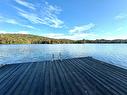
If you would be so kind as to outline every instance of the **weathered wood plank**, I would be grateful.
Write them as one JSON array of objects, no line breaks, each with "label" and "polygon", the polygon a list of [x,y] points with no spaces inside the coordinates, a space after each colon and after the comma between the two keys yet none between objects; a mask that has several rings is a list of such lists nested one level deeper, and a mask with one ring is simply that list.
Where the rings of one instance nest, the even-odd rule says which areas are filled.
[{"label": "weathered wood plank", "polygon": [[127,95],[127,70],[107,63],[94,59],[90,57],[86,57],[82,58],[75,58],[71,59],[59,60],[40,62],[29,63],[19,64],[14,64],[6,65],[0,68],[0,95]]}]

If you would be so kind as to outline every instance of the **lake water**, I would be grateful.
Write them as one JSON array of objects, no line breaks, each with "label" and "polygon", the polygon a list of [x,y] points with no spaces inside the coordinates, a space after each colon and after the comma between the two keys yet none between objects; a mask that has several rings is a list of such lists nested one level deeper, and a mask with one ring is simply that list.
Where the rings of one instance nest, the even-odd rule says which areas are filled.
[{"label": "lake water", "polygon": [[42,61],[47,60],[51,60],[52,58],[52,54],[54,54],[56,60],[57,59],[59,58],[59,54],[60,52],[63,59],[70,58],[83,57],[92,56],[94,58],[117,65],[122,67],[127,68],[127,44],[51,44],[33,44],[31,45],[0,45],[0,64],[9,64],[16,63],[29,62]]}]

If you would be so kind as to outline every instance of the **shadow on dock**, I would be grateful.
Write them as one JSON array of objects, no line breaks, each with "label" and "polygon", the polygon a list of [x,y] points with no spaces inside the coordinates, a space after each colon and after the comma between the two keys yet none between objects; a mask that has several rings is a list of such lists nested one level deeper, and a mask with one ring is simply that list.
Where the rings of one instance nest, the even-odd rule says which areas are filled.
[{"label": "shadow on dock", "polygon": [[69,59],[57,60],[51,61],[37,62],[27,64],[13,64],[2,66],[0,69],[0,95],[127,95],[127,70],[95,59],[91,57],[85,57],[83,58],[77,58]]}]

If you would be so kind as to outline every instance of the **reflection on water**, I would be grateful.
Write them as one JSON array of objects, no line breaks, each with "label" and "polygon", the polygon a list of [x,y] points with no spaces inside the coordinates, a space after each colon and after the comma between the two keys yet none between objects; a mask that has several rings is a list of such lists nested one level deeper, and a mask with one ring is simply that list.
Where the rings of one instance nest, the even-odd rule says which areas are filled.
[{"label": "reflection on water", "polygon": [[38,61],[51,60],[52,54],[55,54],[55,59],[59,58],[58,57],[58,54],[61,53],[63,59],[67,58],[82,57],[91,56],[95,58],[99,59],[103,61],[109,62],[116,65],[120,66],[125,67],[127,68],[127,52],[126,54],[127,49],[127,45],[125,44],[61,44],[63,45],[59,44],[48,45],[48,44],[39,45],[35,44],[37,45],[0,45],[0,64],[9,64],[14,63],[31,62]]}]

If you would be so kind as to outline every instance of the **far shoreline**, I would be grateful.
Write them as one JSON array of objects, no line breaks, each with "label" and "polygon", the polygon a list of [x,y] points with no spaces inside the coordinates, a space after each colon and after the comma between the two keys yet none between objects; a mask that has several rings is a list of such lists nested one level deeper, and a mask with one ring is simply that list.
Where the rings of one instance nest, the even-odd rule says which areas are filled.
[{"label": "far shoreline", "polygon": [[51,38],[40,36],[28,34],[0,34],[0,44],[15,44],[13,45],[20,44],[125,44],[127,43],[127,39],[112,39],[114,40],[100,39],[91,40],[85,39],[80,40],[64,39],[59,39]]},{"label": "far shoreline", "polygon": [[127,43],[61,43],[59,44],[55,43],[53,44],[0,44],[1,45],[65,45],[63,44],[67,45],[76,44],[74,45],[83,44],[127,44]]}]

